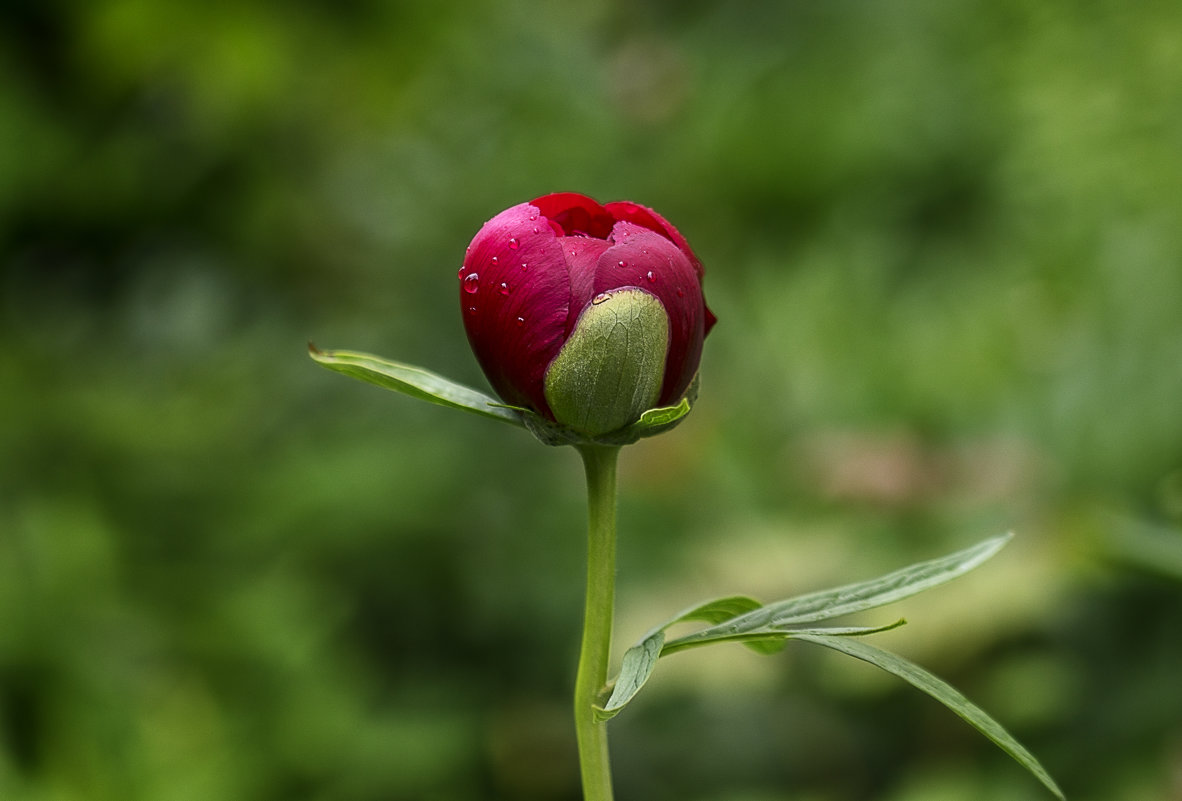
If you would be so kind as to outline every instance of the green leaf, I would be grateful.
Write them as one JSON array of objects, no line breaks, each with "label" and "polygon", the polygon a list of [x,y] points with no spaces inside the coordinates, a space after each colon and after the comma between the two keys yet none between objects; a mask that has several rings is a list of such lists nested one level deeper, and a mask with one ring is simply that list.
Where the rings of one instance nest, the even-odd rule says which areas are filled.
[{"label": "green leaf", "polygon": [[[603,706],[596,709],[597,720],[607,720],[619,713],[643,687],[654,670],[659,658],[681,649],[721,642],[738,642],[762,654],[770,654],[782,650],[788,640],[802,634],[821,634],[838,637],[861,636],[882,632],[905,624],[902,619],[883,626],[857,627],[835,627],[790,631],[772,629],[739,633],[732,636],[679,647],[664,646],[664,629],[675,623],[693,620],[712,620],[729,613],[726,604],[733,601],[754,601],[741,597],[716,600],[698,608],[651,631],[639,642],[625,652],[619,675],[613,684],[611,696]],[[701,617],[693,612],[706,612]]]},{"label": "green leaf", "polygon": [[1034,756],[997,722],[953,687],[922,668],[903,658],[862,641],[820,633],[798,632],[793,634],[793,638],[821,645],[865,661],[899,677],[939,701],[991,740],[1034,775],[1053,793],[1061,799],[1065,797],[1055,782]]},{"label": "green leaf", "polygon": [[[892,603],[948,581],[973,569],[995,554],[1010,540],[1011,534],[995,537],[951,555],[916,564],[875,579],[830,590],[811,593],[765,606],[746,596],[734,596],[715,600],[686,610],[651,630],[624,654],[619,675],[611,687],[611,695],[598,713],[601,720],[616,715],[648,681],[660,657],[682,650],[720,642],[739,642],[760,653],[769,654],[782,649],[788,639],[803,631],[791,628]],[[672,640],[666,639],[666,630],[675,623],[701,621],[712,625],[704,629]],[[887,626],[817,629],[831,636],[861,635],[882,631],[900,625],[902,621]]]},{"label": "green leaf", "polygon": [[659,659],[664,639],[664,631],[658,630],[627,650],[623,657],[620,672],[611,688],[611,694],[604,706],[595,708],[595,716],[598,721],[606,721],[618,714],[640,690],[651,675]]},{"label": "green leaf", "polygon": [[387,360],[368,354],[345,351],[321,351],[310,344],[309,353],[312,359],[327,368],[394,391],[444,406],[470,412],[501,421],[523,426],[521,415],[515,410],[505,406],[495,399],[476,390],[457,383],[424,369]]},{"label": "green leaf", "polygon": [[658,661],[665,639],[665,630],[677,623],[695,621],[717,623],[761,606],[759,602],[744,596],[731,596],[710,601],[684,610],[665,622],[653,628],[624,653],[619,674],[613,683],[611,695],[605,704],[596,710],[596,717],[602,721],[615,716],[635,695],[647,681]]},{"label": "green leaf", "polygon": [[863,636],[887,631],[904,625],[906,620],[900,619],[891,623],[871,626],[831,627],[796,629],[765,628],[740,631],[703,640],[684,638],[665,643],[660,656],[665,656],[692,648],[723,642],[739,642],[761,653],[769,654],[781,651],[788,641],[802,633],[821,633],[833,636]]},{"label": "green leaf", "polygon": [[992,538],[954,554],[913,565],[872,580],[807,594],[761,607],[671,642],[665,647],[667,652],[708,642],[734,640],[736,635],[815,622],[890,604],[949,581],[975,568],[994,555],[1012,538],[1011,533]]}]

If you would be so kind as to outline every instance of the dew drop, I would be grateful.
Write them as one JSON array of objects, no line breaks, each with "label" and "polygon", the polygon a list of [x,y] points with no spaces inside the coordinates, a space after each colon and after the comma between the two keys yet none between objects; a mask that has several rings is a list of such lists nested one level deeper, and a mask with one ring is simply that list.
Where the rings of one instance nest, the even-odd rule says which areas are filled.
[{"label": "dew drop", "polygon": [[522,270],[527,270],[528,268],[528,263],[523,261],[520,266]]},{"label": "dew drop", "polygon": [[538,226],[534,226],[532,232],[535,234],[539,233],[539,228]]},{"label": "dew drop", "polygon": [[612,294],[608,293],[600,293],[593,298],[592,303],[594,305],[598,305],[610,299]]},{"label": "dew drop", "polygon": [[507,282],[502,282],[500,285],[498,290],[500,294],[506,296],[511,293],[511,288]]},{"label": "dew drop", "polygon": [[462,278],[465,270],[466,269],[463,265],[458,269],[457,273],[457,277],[458,277]]},{"label": "dew drop", "polygon": [[618,263],[618,267],[621,268],[626,268],[627,266],[627,262],[623,260],[619,260]]},{"label": "dew drop", "polygon": [[524,318],[519,316],[520,317],[517,317],[515,322],[518,327],[522,327],[523,326],[525,321]]},{"label": "dew drop", "polygon": [[529,214],[529,220],[532,221],[537,219],[540,215],[540,211],[535,207],[531,207]]},{"label": "dew drop", "polygon": [[508,247],[514,250],[519,247],[519,241],[515,238],[510,238],[508,241]]},{"label": "dew drop", "polygon": [[470,273],[463,279],[463,288],[466,293],[471,294],[477,293],[479,289],[479,277],[477,273]]},{"label": "dew drop", "polygon": [[495,265],[498,264],[498,257],[494,255],[494,256],[491,257],[491,264]]},{"label": "dew drop", "polygon": [[647,280],[651,283],[655,282],[656,278],[653,272],[651,270],[646,273]]},{"label": "dew drop", "polygon": [[470,315],[474,315],[476,312],[476,307],[472,306],[468,306],[470,307],[467,307],[467,311]]}]

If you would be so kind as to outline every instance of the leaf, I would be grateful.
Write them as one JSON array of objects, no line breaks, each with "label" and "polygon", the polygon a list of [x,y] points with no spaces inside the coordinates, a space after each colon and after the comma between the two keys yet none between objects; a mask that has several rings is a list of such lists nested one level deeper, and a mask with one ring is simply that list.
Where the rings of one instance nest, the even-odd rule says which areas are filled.
[{"label": "leaf", "polygon": [[423,400],[521,426],[524,425],[519,412],[503,405],[497,400],[476,390],[457,383],[424,369],[387,360],[368,354],[345,351],[321,351],[309,344],[309,353],[312,359],[323,366],[346,375]]},{"label": "leaf", "polygon": [[[610,698],[603,706],[596,708],[596,718],[601,721],[609,719],[619,713],[641,689],[651,675],[660,657],[668,655],[676,650],[663,645],[665,628],[678,622],[700,619],[686,615],[653,630],[625,653],[618,678],[614,682]],[[883,626],[855,627],[835,627],[790,631],[772,629],[748,632],[695,644],[699,646],[721,642],[739,642],[762,654],[770,654],[782,650],[787,641],[803,633],[821,634],[838,637],[861,636],[882,632],[903,625],[905,621],[899,620]],[[723,612],[724,608],[716,601],[698,609]],[[751,600],[737,597],[733,599],[721,599],[722,603],[733,600]]]},{"label": "leaf", "polygon": [[658,630],[627,650],[623,657],[620,672],[612,687],[612,692],[604,706],[595,708],[595,717],[600,722],[608,720],[618,714],[632,699],[648,680],[656,666],[664,640],[664,630]]},{"label": "leaf", "polygon": [[759,602],[744,596],[731,596],[713,600],[685,610],[647,632],[638,642],[627,650],[623,656],[620,672],[613,683],[611,695],[604,705],[596,709],[596,717],[602,721],[615,716],[635,695],[647,681],[658,661],[665,639],[665,630],[679,622],[702,621],[714,624],[759,607]]},{"label": "leaf", "polygon": [[899,656],[862,641],[828,635],[823,633],[799,632],[792,634],[793,638],[821,645],[865,661],[899,677],[939,701],[991,740],[1034,775],[1058,798],[1063,799],[1064,795],[1055,782],[1034,756],[997,722],[953,687],[917,665]]},{"label": "leaf", "polygon": [[[769,654],[781,650],[789,638],[802,631],[791,626],[815,622],[892,603],[948,581],[974,568],[995,554],[1012,536],[1008,534],[987,540],[952,555],[919,563],[872,580],[829,590],[812,593],[765,606],[745,595],[722,598],[685,610],[650,631],[624,654],[619,675],[611,686],[612,694],[596,714],[605,721],[619,712],[648,681],[660,657],[690,648],[721,642],[739,642],[760,653]],[[701,621],[712,624],[705,629],[671,640],[666,639],[666,630],[675,623]],[[832,636],[847,636],[873,633],[900,625],[901,621],[887,626],[821,630]]]},{"label": "leaf", "polygon": [[673,641],[664,647],[667,652],[712,641],[734,640],[735,635],[814,622],[890,604],[949,581],[975,568],[994,555],[1012,538],[1011,533],[986,540],[976,545],[951,555],[912,565],[878,578],[829,590],[815,592],[767,605]]},{"label": "leaf", "polygon": [[680,651],[717,643],[736,642],[744,644],[760,653],[771,654],[782,650],[787,641],[803,633],[821,633],[834,636],[863,636],[887,631],[901,626],[907,623],[903,618],[887,624],[870,626],[830,627],[795,629],[769,628],[746,630],[728,635],[722,635],[706,640],[695,640],[687,642],[685,638],[666,643],[662,649],[661,656],[667,656]]}]

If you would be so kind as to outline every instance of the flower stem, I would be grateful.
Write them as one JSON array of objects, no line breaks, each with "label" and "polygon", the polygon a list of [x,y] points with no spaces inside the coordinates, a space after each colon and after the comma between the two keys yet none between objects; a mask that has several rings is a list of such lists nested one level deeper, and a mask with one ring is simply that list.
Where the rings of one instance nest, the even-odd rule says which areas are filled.
[{"label": "flower stem", "polygon": [[613,620],[616,540],[616,470],[619,446],[582,445],[578,448],[583,459],[587,479],[589,517],[588,534],[588,565],[583,636],[575,688],[574,710],[584,801],[609,801],[613,798],[609,753],[606,734],[606,722],[595,720],[594,707],[607,680]]}]

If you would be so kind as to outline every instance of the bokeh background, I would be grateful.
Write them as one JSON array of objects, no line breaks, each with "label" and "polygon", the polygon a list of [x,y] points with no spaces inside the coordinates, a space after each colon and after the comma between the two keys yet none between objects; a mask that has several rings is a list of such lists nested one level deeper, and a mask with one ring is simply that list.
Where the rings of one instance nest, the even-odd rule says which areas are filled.
[{"label": "bokeh background", "polygon": [[[21,0],[0,11],[0,792],[4,801],[366,801],[579,798],[569,703],[582,595],[584,500],[576,454],[540,446],[523,433],[381,391],[315,367],[304,343],[377,352],[486,387],[462,336],[454,277],[468,239],[497,210],[541,194],[566,189],[654,206],[681,228],[708,267],[707,296],[720,321],[706,346],[699,406],[678,430],[623,454],[618,653],[654,622],[704,597],[743,592],[769,599],[872,576],[1013,529],[1018,538],[980,572],[864,621],[910,620],[877,640],[954,682],[1034,750],[1074,800],[1182,800],[1182,5],[1175,2],[906,0],[813,2],[382,2],[378,0]],[[651,801],[1018,801],[1051,797],[1017,765],[937,703],[871,667],[800,644],[771,659],[726,647],[671,658],[612,728],[618,797]]]}]

